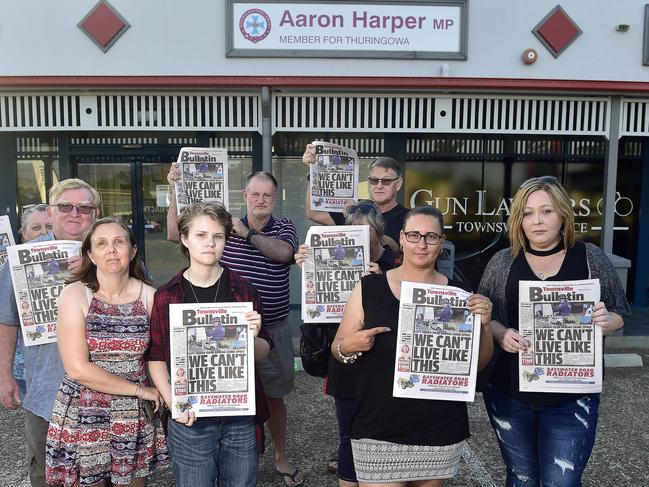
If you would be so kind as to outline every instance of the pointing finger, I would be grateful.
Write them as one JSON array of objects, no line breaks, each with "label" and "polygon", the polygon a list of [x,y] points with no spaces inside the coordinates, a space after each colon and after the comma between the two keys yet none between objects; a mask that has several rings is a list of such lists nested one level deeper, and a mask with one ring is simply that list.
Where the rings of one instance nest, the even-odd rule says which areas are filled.
[{"label": "pointing finger", "polygon": [[388,327],[375,327],[365,331],[369,337],[374,336],[383,333],[389,332],[392,330]]}]

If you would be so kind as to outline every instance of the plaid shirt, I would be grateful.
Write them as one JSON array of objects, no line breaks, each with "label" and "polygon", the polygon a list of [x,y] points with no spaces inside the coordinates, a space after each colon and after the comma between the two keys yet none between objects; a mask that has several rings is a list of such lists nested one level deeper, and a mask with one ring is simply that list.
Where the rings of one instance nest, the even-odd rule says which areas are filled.
[{"label": "plaid shirt", "polygon": [[[184,268],[168,282],[159,288],[155,294],[150,322],[150,332],[151,336],[150,345],[144,357],[146,361],[161,361],[166,363],[168,371],[170,371],[170,344],[169,321],[169,304],[175,304],[184,303],[186,298],[182,283]],[[254,310],[262,314],[262,325],[258,335],[272,344],[264,324],[261,298],[253,285],[247,279],[243,278],[234,272],[224,267],[224,271],[228,272],[231,291],[235,301],[240,302],[252,302]],[[269,416],[265,393],[257,372],[255,370],[256,412],[255,419],[257,434],[258,446],[263,452],[263,425]]]}]

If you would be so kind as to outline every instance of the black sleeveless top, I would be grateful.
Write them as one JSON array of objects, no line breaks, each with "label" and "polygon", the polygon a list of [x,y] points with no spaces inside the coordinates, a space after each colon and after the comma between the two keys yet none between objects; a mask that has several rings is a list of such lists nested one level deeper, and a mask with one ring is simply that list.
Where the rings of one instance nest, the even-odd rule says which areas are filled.
[{"label": "black sleeveless top", "polygon": [[[519,377],[518,354],[514,353],[500,352],[491,379],[493,385],[517,399],[528,404],[538,406],[546,406],[564,404],[584,395],[585,394],[523,392],[519,392]],[[518,330],[519,318],[519,281],[523,280],[538,281],[539,279],[528,264],[525,254],[522,250],[512,263],[506,284],[508,322],[512,328]],[[590,275],[587,260],[586,249],[583,242],[578,242],[572,247],[568,248],[560,269],[556,275],[547,277],[546,281],[562,281],[588,279]]]},{"label": "black sleeveless top", "polygon": [[[362,299],[366,329],[387,325],[393,331],[377,335],[373,348],[358,359],[358,379],[356,389],[356,413],[352,422],[351,438],[358,439],[367,438],[377,440],[409,445],[442,446],[458,443],[469,436],[467,408],[465,402],[398,398],[392,397],[392,387],[394,379],[394,366],[397,337],[399,302],[391,291],[385,274],[366,276],[362,278]],[[462,287],[460,282],[450,280],[448,285]]]},{"label": "black sleeveless top", "polygon": [[[357,373],[358,361],[351,364],[344,364],[340,362],[331,354],[329,354],[328,370],[328,374],[326,386],[326,393],[333,397],[343,399],[353,399],[355,395],[355,391],[357,379]],[[376,262],[383,273],[385,273],[394,267],[395,255],[391,249],[386,247],[380,259]]]}]

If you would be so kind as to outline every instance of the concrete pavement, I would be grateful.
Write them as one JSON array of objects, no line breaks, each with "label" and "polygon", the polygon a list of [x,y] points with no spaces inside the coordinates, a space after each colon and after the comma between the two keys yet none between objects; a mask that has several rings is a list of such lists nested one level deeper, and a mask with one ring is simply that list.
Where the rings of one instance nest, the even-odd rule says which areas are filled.
[{"label": "concrete pavement", "polygon": [[[595,449],[584,477],[584,487],[649,487],[649,365],[644,367],[622,368],[607,368]],[[288,399],[290,426],[289,456],[305,473],[307,486],[337,486],[336,477],[326,471],[326,463],[335,453],[337,434],[333,400],[322,395],[322,381],[302,373],[298,373],[296,389]],[[458,477],[445,483],[446,487],[492,487],[504,485],[504,468],[493,432],[487,418],[482,401],[479,396],[475,403],[469,405],[472,436],[469,441]],[[4,452],[0,466],[0,487],[22,487],[26,474],[23,445],[22,412],[0,410],[0,439]],[[284,487],[283,479],[273,472],[272,443],[268,439],[268,450],[262,459],[260,467],[259,487]],[[169,471],[154,475],[148,485],[156,487],[175,486]],[[645,365],[649,363],[649,350],[638,352]]]}]

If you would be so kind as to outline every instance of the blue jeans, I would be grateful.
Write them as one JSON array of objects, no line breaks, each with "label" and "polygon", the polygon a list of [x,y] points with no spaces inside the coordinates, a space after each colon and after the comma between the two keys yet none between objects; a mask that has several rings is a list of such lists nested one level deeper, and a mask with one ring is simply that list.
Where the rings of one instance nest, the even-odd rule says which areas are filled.
[{"label": "blue jeans", "polygon": [[594,445],[600,399],[599,393],[585,395],[568,403],[554,406],[533,406],[517,400],[492,386],[488,386],[484,393],[485,404],[493,428],[498,439],[501,452],[507,468],[506,487],[581,487],[581,478],[590,456]]},{"label": "blue jeans", "polygon": [[25,399],[24,398],[26,394],[26,380],[24,379],[16,379],[19,389],[19,393],[21,401]]},{"label": "blue jeans", "polygon": [[350,437],[352,421],[356,408],[354,399],[349,399],[335,398],[336,412],[338,422],[339,438],[337,473],[339,479],[351,482],[357,482],[356,473],[353,461],[353,457]]},{"label": "blue jeans", "polygon": [[256,446],[254,416],[224,417],[216,419],[200,418],[190,428],[169,418],[168,427],[168,444],[171,454],[174,475],[177,487],[214,487],[217,478],[221,487],[252,487],[256,485],[258,465],[258,454]]}]

